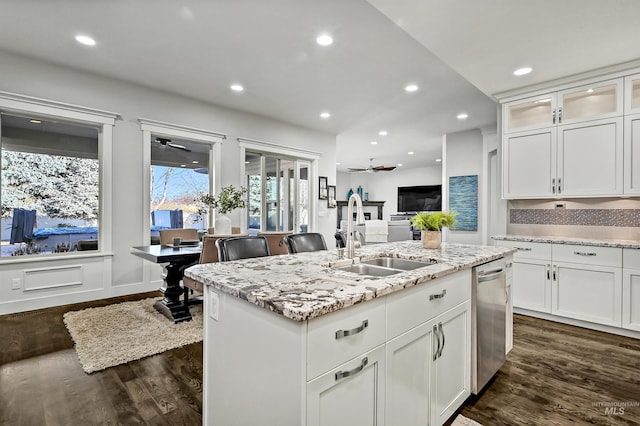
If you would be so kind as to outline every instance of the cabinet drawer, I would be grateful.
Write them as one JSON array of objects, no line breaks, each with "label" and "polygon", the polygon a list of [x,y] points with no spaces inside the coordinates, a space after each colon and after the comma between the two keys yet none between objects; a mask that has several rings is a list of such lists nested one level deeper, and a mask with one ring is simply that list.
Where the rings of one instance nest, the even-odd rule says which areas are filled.
[{"label": "cabinet drawer", "polygon": [[592,265],[596,265],[616,267],[622,267],[622,248],[575,245],[553,244],[553,262],[568,262]]},{"label": "cabinet drawer", "polygon": [[640,249],[633,249],[623,248],[623,267],[626,268],[640,269]]},{"label": "cabinet drawer", "polygon": [[545,243],[510,241],[497,240],[495,245],[502,247],[508,247],[517,249],[513,256],[514,261],[524,258],[531,259],[536,259],[550,261],[551,259],[551,244]]},{"label": "cabinet drawer", "polygon": [[331,369],[385,342],[386,338],[385,325],[385,297],[370,301],[313,319],[308,322],[307,351],[307,380],[310,380]]},{"label": "cabinet drawer", "polygon": [[[440,278],[432,284],[426,283],[387,296],[387,338],[391,339],[439,315],[471,298],[471,268],[445,277]],[[444,297],[432,297],[430,296],[443,296]]]}]

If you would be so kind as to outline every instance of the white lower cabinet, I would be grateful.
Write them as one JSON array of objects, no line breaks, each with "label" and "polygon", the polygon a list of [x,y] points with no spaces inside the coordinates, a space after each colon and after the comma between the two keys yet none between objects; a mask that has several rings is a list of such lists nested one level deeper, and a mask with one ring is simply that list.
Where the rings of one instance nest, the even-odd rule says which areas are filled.
[{"label": "white lower cabinet", "polygon": [[[614,247],[591,246],[523,242],[497,241],[498,245],[517,248],[513,265],[513,306],[519,308],[615,327],[623,327],[623,305],[629,313],[631,309],[630,300],[633,300],[633,277],[625,273],[625,288],[623,293],[623,262],[622,249]],[[636,296],[639,304],[636,315],[640,326],[640,280],[639,278]],[[640,250],[637,249],[639,262],[640,265]],[[630,315],[625,315],[629,322]]]},{"label": "white lower cabinet", "polygon": [[592,265],[565,263],[556,262],[553,266],[552,296],[553,302],[551,313],[557,315],[621,328],[621,305],[622,289],[621,268]]},{"label": "white lower cabinet", "polygon": [[622,326],[627,329],[636,331],[640,331],[640,250],[636,249],[623,249],[623,299]]},{"label": "white lower cabinet", "polygon": [[513,294],[513,306],[520,308],[549,313],[551,312],[551,291],[550,268],[550,261],[543,261],[532,259],[522,259],[513,263],[513,268],[514,280],[512,288]]},{"label": "white lower cabinet", "polygon": [[393,339],[387,343],[386,410],[386,425],[441,425],[448,419],[470,394],[470,300],[428,321]]},{"label": "white lower cabinet", "polygon": [[307,426],[331,426],[384,425],[385,395],[385,347],[382,345],[334,369],[307,383]]},{"label": "white lower cabinet", "polygon": [[513,290],[513,260],[510,255],[506,260],[507,269],[506,278],[507,308],[506,306],[505,337],[505,354],[507,354],[513,349]]}]

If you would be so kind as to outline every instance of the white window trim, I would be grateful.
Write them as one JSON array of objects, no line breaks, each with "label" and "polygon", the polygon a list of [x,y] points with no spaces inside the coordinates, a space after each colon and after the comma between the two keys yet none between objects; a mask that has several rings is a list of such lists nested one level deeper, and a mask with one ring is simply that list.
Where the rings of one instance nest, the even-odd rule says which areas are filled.
[{"label": "white window trim", "polygon": [[112,206],[113,194],[112,175],[113,165],[112,161],[113,129],[116,120],[121,117],[118,113],[23,95],[0,91],[0,111],[10,114],[27,115],[32,115],[45,118],[60,119],[84,125],[91,125],[99,127],[98,140],[98,149],[100,165],[99,188],[100,197],[99,204],[99,229],[98,233],[99,249],[96,253],[85,253],[81,254],[71,253],[61,253],[48,255],[24,256],[0,259],[1,264],[37,262],[74,258],[82,258],[112,256]]},{"label": "white window trim", "polygon": [[[138,118],[142,131],[143,161],[142,174],[143,184],[143,212],[150,212],[150,206],[151,200],[149,199],[151,176],[150,177],[151,154],[151,135],[162,136],[201,143],[210,144],[211,148],[209,155],[209,169],[213,168],[214,173],[209,173],[209,187],[211,192],[218,193],[220,189],[221,175],[221,148],[223,140],[228,136],[222,133],[144,118]],[[148,245],[150,238],[150,215],[145,214],[143,220],[143,227],[144,231],[142,237],[141,245]],[[213,223],[211,217],[209,217],[209,223]]]},{"label": "white window trim", "polygon": [[[309,161],[311,164],[310,177],[310,191],[309,195],[310,199],[309,214],[309,233],[317,229],[317,213],[319,210],[319,204],[318,196],[319,192],[318,171],[319,163],[322,153],[314,151],[293,147],[283,145],[275,143],[253,139],[238,137],[237,140],[241,149],[240,158],[240,173],[239,178],[241,183],[245,175],[245,159],[247,150],[264,154],[278,154]],[[243,231],[246,224],[243,223]]]}]

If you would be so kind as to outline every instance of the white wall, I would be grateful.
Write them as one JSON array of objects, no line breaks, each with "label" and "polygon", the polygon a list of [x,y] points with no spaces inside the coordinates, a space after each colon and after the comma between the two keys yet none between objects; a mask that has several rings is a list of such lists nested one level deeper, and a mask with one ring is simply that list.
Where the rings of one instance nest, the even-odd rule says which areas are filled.
[{"label": "white wall", "polygon": [[351,187],[355,193],[358,186],[362,186],[364,192],[369,192],[369,201],[385,201],[383,212],[383,219],[389,220],[390,215],[397,212],[397,187],[402,186],[433,185],[442,184],[442,170],[441,166],[407,169],[398,168],[389,172],[365,173],[337,173],[337,200],[345,200],[348,192]]},{"label": "white wall", "polygon": [[478,175],[478,231],[464,231],[446,230],[443,237],[443,240],[454,243],[473,244],[482,244],[483,208],[483,195],[482,191],[483,185],[483,137],[480,130],[475,129],[469,131],[447,134],[443,149],[445,153],[444,158],[445,164],[443,172],[443,178],[447,186],[445,202],[449,211],[448,202],[448,187],[449,177],[456,176]]},{"label": "white wall", "polygon": [[[335,135],[307,129],[262,117],[205,103],[187,98],[30,59],[0,51],[0,91],[4,91],[115,112],[121,115],[114,128],[113,159],[113,242],[112,287],[79,296],[83,289],[71,290],[77,295],[65,298],[65,293],[54,295],[25,295],[22,291],[11,290],[10,283],[0,279],[0,314],[10,312],[12,302],[22,301],[19,310],[34,309],[54,304],[145,291],[157,287],[157,283],[143,282],[143,261],[129,253],[130,247],[143,244],[143,217],[150,213],[143,210],[143,192],[142,171],[147,165],[143,164],[142,137],[138,118],[145,118],[224,133],[229,136],[222,145],[222,185],[240,185],[240,151],[236,138],[240,137],[256,139],[321,152],[322,156],[319,162],[319,175],[328,176],[330,182],[335,181]],[[326,209],[326,202],[319,202],[318,207],[318,231],[324,233],[326,241],[332,241],[336,219],[336,209]],[[35,264],[20,264],[13,268],[33,268]],[[239,224],[239,212],[232,217],[234,224]],[[158,266],[152,277],[159,277],[160,271]]]}]

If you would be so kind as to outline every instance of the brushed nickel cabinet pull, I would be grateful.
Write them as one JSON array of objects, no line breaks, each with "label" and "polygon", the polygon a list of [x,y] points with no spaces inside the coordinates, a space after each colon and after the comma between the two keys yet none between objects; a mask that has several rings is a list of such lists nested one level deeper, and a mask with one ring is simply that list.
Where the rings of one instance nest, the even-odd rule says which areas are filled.
[{"label": "brushed nickel cabinet pull", "polygon": [[533,248],[527,247],[520,247],[514,246],[515,249],[519,251],[531,251],[532,249]]},{"label": "brushed nickel cabinet pull", "polygon": [[335,381],[337,381],[343,378],[345,378],[355,374],[358,373],[364,369],[364,368],[368,363],[368,358],[366,357],[364,358],[363,358],[360,365],[351,370],[347,371],[339,371],[335,373]]},{"label": "brushed nickel cabinet pull", "polygon": [[442,323],[440,322],[438,325],[438,327],[440,334],[442,337],[442,345],[438,353],[438,357],[440,357],[442,356],[442,352],[445,346],[445,334],[442,327]]},{"label": "brushed nickel cabinet pull", "polygon": [[561,192],[561,178],[558,178],[557,187],[557,193],[560,194]]},{"label": "brushed nickel cabinet pull", "polygon": [[431,294],[429,297],[430,302],[431,300],[444,298],[444,297],[446,294],[446,289],[443,289],[441,293],[439,294]]},{"label": "brushed nickel cabinet pull", "polygon": [[440,352],[440,342],[438,330],[438,326],[434,324],[433,329],[433,336],[434,338],[437,342],[437,349],[434,351],[433,356],[433,361],[436,361]]},{"label": "brushed nickel cabinet pull", "polygon": [[575,256],[576,255],[583,256],[595,256],[598,254],[594,252],[586,252],[574,251]]},{"label": "brushed nickel cabinet pull", "polygon": [[335,338],[336,340],[341,338],[360,333],[361,332],[366,328],[368,327],[368,320],[364,320],[361,325],[353,329],[347,330],[339,330],[335,332]]},{"label": "brushed nickel cabinet pull", "polygon": [[550,264],[547,264],[546,269],[547,280],[550,280],[551,279],[550,272],[550,268],[551,268]]},{"label": "brushed nickel cabinet pull", "polygon": [[552,178],[552,193],[555,194],[556,192],[556,179],[554,178]]},{"label": "brushed nickel cabinet pull", "polygon": [[552,112],[552,124],[556,124],[556,111],[555,108]]},{"label": "brushed nickel cabinet pull", "polygon": [[560,106],[558,109],[558,123],[560,124],[562,121],[562,109]]},{"label": "brushed nickel cabinet pull", "polygon": [[557,270],[556,266],[553,266],[553,280],[556,281],[557,281]]}]

